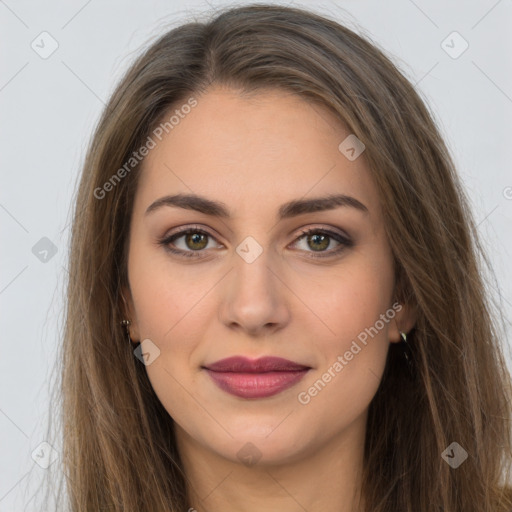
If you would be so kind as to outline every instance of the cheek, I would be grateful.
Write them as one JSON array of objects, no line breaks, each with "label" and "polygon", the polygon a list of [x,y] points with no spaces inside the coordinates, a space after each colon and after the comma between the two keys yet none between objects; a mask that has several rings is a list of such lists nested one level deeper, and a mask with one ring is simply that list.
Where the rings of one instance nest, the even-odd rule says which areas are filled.
[{"label": "cheek", "polygon": [[[329,438],[348,428],[364,416],[380,384],[382,373],[384,369],[388,345],[380,340],[375,339],[365,347],[356,348],[347,344],[339,344],[339,350],[329,358],[329,362],[323,368],[319,368],[315,374],[297,390],[298,414],[296,418],[301,417],[308,425],[309,431],[320,439]],[[349,361],[347,351],[351,354]]]},{"label": "cheek", "polygon": [[[151,339],[164,348],[167,343],[173,339],[175,344],[179,340],[193,339],[193,332],[187,329],[187,335],[183,336],[183,326],[187,324],[187,328],[195,326],[200,329],[197,320],[205,316],[197,313],[204,310],[204,298],[208,291],[214,286],[216,281],[215,276],[198,266],[180,267],[171,264],[163,249],[153,250],[143,249],[131,250],[128,266],[130,283],[137,323],[141,337]],[[194,316],[195,323],[190,322],[190,315]],[[177,336],[178,331],[181,335]]]},{"label": "cheek", "polygon": [[305,405],[309,403],[320,419],[323,410],[344,411],[343,418],[354,418],[368,406],[378,387],[385,365],[389,344],[388,331],[396,312],[391,306],[393,286],[392,259],[380,251],[380,255],[376,252],[368,253],[368,257],[361,257],[335,274],[316,282],[316,293],[310,293],[308,305],[317,314],[309,326],[304,326],[305,330],[323,332],[316,339],[316,344],[321,360],[311,377],[301,386],[302,398],[299,402]]},{"label": "cheek", "polygon": [[331,295],[331,303],[322,310],[323,318],[335,334],[320,336],[316,344],[318,353],[321,357],[320,362],[308,378],[298,389],[296,398],[304,421],[308,421],[312,432],[316,432],[319,437],[334,435],[348,426],[364,414],[378,389],[385,366],[389,346],[388,333],[389,325],[393,321],[394,311],[389,304],[389,287],[379,288],[375,281],[370,280],[355,288],[348,286]]},{"label": "cheek", "polygon": [[[390,311],[384,322],[380,320],[382,314],[386,314],[391,307],[394,280],[391,256],[384,251],[366,251],[350,255],[339,267],[329,272],[313,275],[302,272],[294,285],[294,293],[303,298],[312,315],[302,315],[301,323],[311,318],[310,333],[318,332],[318,341],[323,340],[322,352],[332,357],[333,353],[343,353],[350,348],[352,340],[359,338],[364,343],[364,339],[387,340],[388,328],[394,317],[394,310]],[[377,332],[373,329],[377,322]]]},{"label": "cheek", "polygon": [[159,399],[170,414],[179,418],[197,415],[201,411],[193,411],[189,392],[194,386],[197,368],[192,362],[195,352],[212,320],[212,302],[207,293],[219,279],[211,273],[192,266],[179,269],[176,265],[171,266],[165,256],[156,251],[133,249],[130,254],[128,269],[132,296],[138,328],[141,340],[149,339],[158,347],[159,355],[145,368],[153,388]]}]

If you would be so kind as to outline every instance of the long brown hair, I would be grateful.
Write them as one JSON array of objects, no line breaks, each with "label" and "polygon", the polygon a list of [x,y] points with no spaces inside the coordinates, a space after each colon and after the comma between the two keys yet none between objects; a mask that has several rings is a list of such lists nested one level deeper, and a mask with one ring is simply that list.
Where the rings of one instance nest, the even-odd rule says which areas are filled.
[{"label": "long brown hair", "polygon": [[[272,5],[251,5],[223,10],[205,22],[191,22],[168,31],[137,58],[112,95],[89,146],[81,177],[73,220],[65,330],[62,348],[62,398],[63,472],[67,489],[67,504],[73,512],[108,511],[182,511],[187,509],[186,483],[173,433],[173,422],[152,389],[143,364],[136,359],[120,325],[124,310],[121,291],[127,284],[127,249],[131,210],[141,165],[137,165],[104,187],[142,145],[157,124],[177,106],[204,94],[214,82],[248,93],[275,87],[329,108],[366,146],[364,154],[380,195],[388,238],[395,257],[396,299],[417,309],[417,323],[409,338],[416,374],[411,381],[392,343],[381,385],[370,405],[365,446],[363,493],[368,512],[511,512],[512,500],[507,484],[511,455],[510,432],[510,377],[504,364],[496,315],[484,285],[484,263],[489,264],[478,241],[476,228],[453,162],[424,100],[391,60],[376,44],[326,17],[299,9]],[[456,470],[440,455],[455,441],[469,456]]]}]

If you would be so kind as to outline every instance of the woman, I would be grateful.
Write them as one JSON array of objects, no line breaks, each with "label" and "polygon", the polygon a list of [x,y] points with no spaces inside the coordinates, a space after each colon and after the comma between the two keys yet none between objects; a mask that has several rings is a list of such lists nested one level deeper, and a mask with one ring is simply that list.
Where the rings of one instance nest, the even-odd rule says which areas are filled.
[{"label": "woman", "polygon": [[506,480],[510,459],[510,382],[484,290],[475,225],[450,156],[428,110],[413,87],[377,47],[334,21],[294,8],[260,5],[228,9],[207,23],[188,23],[165,34],[136,61],[114,92],[94,134],[83,169],[73,225],[67,319],[62,361],[64,467],[71,511],[226,511],[233,510],[419,512],[491,512],[512,510],[512,498]]}]

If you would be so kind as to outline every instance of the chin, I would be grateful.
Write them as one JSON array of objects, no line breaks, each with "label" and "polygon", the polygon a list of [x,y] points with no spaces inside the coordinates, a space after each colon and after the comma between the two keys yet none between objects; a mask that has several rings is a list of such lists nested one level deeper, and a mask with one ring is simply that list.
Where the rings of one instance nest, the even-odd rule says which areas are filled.
[{"label": "chin", "polygon": [[[276,428],[276,423],[271,427],[267,424],[253,424],[250,428],[230,429],[233,438],[224,438],[217,443],[210,437],[208,443],[209,448],[223,457],[231,461],[248,467],[259,466],[277,466],[281,464],[288,464],[300,459],[312,446],[310,441],[301,437],[295,426],[291,429],[281,425]],[[306,427],[300,427],[299,431],[307,431]]]}]

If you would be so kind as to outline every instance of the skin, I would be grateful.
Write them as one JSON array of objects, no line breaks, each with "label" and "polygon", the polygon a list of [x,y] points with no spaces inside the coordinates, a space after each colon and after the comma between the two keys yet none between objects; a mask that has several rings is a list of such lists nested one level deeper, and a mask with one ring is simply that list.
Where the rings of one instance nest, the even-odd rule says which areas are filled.
[{"label": "skin", "polygon": [[[384,230],[378,195],[367,168],[364,153],[351,162],[337,148],[350,133],[328,110],[278,90],[261,91],[249,97],[231,89],[216,87],[197,97],[198,104],[146,157],[134,203],[130,233],[128,271],[130,288],[126,293],[133,341],[150,339],[161,353],[146,369],[157,396],[175,422],[177,442],[189,483],[190,505],[198,511],[257,511],[261,510],[343,512],[363,510],[355,501],[359,491],[368,407],[379,386],[390,342],[399,342],[399,331],[408,332],[414,324],[413,312],[405,305],[306,406],[298,401],[298,394],[308,390],[350,347],[354,339],[393,306],[393,258]],[[218,388],[201,366],[235,354],[255,358],[266,355],[278,356],[312,367],[306,376],[296,385],[272,397],[251,400],[235,397]],[[324,196],[337,192],[354,197],[367,207],[368,213],[346,206],[277,221],[278,207],[291,200]],[[173,206],[164,206],[146,214],[147,207],[162,196],[191,192],[226,204],[232,217],[220,218]],[[178,228],[196,225],[210,234],[202,245],[184,236],[173,241],[175,249],[203,251],[198,259],[171,255],[158,241]],[[336,256],[313,258],[320,251],[333,253],[340,245],[333,237],[323,244],[300,234],[302,228],[328,229],[349,236],[353,243]],[[264,252],[249,264],[235,250],[248,235],[255,239]],[[257,448],[248,448],[258,460],[253,466],[244,464],[236,454],[248,441]]]}]

